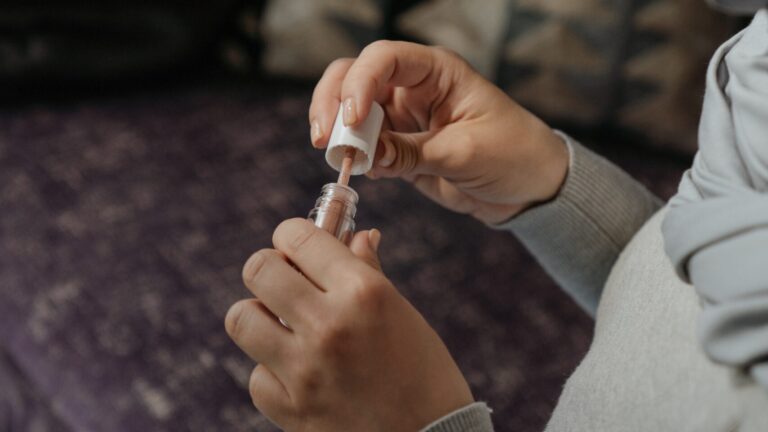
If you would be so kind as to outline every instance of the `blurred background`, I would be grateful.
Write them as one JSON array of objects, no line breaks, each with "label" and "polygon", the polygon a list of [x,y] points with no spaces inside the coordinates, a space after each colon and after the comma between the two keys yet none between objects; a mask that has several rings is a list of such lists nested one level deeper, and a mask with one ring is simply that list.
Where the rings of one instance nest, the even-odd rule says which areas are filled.
[{"label": "blurred background", "polygon": [[[0,431],[276,431],[251,405],[246,385],[253,364],[227,339],[222,320],[229,305],[248,294],[240,282],[240,268],[251,252],[269,245],[273,228],[285,218],[307,215],[322,185],[336,178],[319,153],[310,149],[307,113],[312,87],[330,60],[357,54],[366,44],[381,38],[410,40],[449,47],[529,109],[619,164],[665,199],[672,195],[693,154],[706,65],[714,49],[746,22],[711,11],[701,0],[269,0],[91,2],[66,0],[54,2],[4,2],[0,9]],[[382,255],[385,272],[443,336],[478,398],[493,406],[497,430],[541,431],[566,379],[588,349],[593,322],[560,291],[511,235],[490,231],[477,222],[438,208],[399,181],[356,179],[352,183],[362,197],[357,218],[359,228],[378,227],[383,232]]]}]

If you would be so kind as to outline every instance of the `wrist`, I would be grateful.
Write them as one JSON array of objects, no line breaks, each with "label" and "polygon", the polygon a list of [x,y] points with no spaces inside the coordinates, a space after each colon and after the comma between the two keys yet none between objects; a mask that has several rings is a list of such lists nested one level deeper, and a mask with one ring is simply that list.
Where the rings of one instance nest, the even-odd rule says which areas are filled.
[{"label": "wrist", "polygon": [[475,216],[483,222],[489,225],[497,225],[507,221],[530,208],[540,205],[553,200],[558,196],[567,178],[570,162],[570,151],[566,139],[561,132],[556,131],[541,123],[539,128],[528,137],[527,141],[530,146],[529,154],[533,156],[526,165],[532,169],[523,176],[530,180],[518,183],[517,187],[527,192],[517,195],[527,197],[516,204],[486,204]]},{"label": "wrist", "polygon": [[537,163],[534,164],[536,171],[536,181],[537,185],[534,198],[528,202],[526,208],[541,204],[552,200],[556,198],[564,185],[568,173],[570,162],[570,153],[566,140],[561,132],[546,127],[546,130],[541,132],[541,137],[536,140],[540,145],[540,149],[537,153]]}]

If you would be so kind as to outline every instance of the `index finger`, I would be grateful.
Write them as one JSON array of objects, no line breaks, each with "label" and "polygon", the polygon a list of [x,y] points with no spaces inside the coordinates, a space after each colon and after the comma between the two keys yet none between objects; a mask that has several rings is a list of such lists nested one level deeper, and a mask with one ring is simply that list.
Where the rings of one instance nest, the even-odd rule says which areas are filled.
[{"label": "index finger", "polygon": [[434,63],[435,49],[409,42],[391,41],[382,40],[374,42],[366,47],[348,70],[344,79],[341,90],[340,99],[346,105],[348,100],[352,100],[352,108],[355,113],[350,124],[354,125],[365,119],[369,113],[371,104],[375,99],[379,102],[386,102],[379,99],[388,94],[387,89],[394,86],[405,87],[412,87],[422,82],[434,70]]},{"label": "index finger", "polygon": [[339,285],[344,284],[346,277],[361,272],[374,272],[373,268],[363,262],[352,253],[350,249],[330,234],[314,225],[306,219],[294,218],[283,222],[278,226],[273,235],[273,243],[276,249],[284,253],[301,272],[316,285],[329,292],[337,289]]},{"label": "index finger", "polygon": [[340,102],[340,93],[343,80],[347,72],[353,63],[353,59],[344,58],[335,60],[329,65],[321,78],[318,82],[314,90],[309,110],[309,118],[311,130],[311,139],[315,148],[325,148],[331,133]]}]

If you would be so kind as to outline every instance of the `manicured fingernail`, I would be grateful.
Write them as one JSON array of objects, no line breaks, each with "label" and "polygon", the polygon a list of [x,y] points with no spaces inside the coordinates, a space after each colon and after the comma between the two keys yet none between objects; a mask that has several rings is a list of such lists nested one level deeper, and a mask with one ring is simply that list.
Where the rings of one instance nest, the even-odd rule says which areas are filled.
[{"label": "manicured fingernail", "polygon": [[369,231],[368,234],[369,239],[369,243],[371,247],[374,252],[378,252],[379,245],[381,240],[381,235],[380,231],[374,228]]},{"label": "manicured fingernail", "polygon": [[355,124],[357,120],[357,114],[353,97],[348,97],[343,104],[344,108],[343,109],[343,121],[345,126],[349,126]]},{"label": "manicured fingernail", "polygon": [[317,143],[322,137],[322,131],[319,123],[317,120],[313,120],[311,124],[311,140],[313,147],[317,147]]},{"label": "manicured fingernail", "polygon": [[381,141],[384,146],[384,153],[378,162],[378,165],[385,168],[391,166],[394,161],[395,157],[395,150],[394,146],[391,142],[387,141]]}]

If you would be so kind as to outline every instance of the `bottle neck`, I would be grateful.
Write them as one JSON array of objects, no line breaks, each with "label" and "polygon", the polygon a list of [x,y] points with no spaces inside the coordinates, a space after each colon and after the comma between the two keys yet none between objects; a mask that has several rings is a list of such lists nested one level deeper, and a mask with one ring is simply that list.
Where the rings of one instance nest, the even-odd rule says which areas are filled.
[{"label": "bottle neck", "polygon": [[320,197],[317,200],[315,206],[309,214],[309,219],[313,221],[317,227],[325,230],[333,235],[345,244],[349,244],[354,233],[355,225],[354,219],[358,197],[357,193],[351,187],[335,183],[330,183],[323,186]]}]

